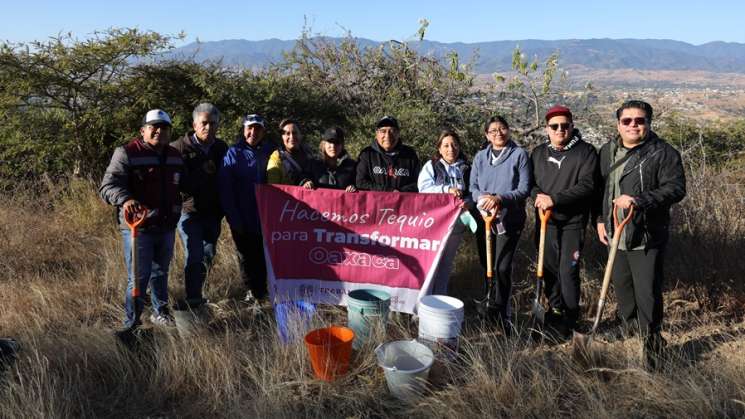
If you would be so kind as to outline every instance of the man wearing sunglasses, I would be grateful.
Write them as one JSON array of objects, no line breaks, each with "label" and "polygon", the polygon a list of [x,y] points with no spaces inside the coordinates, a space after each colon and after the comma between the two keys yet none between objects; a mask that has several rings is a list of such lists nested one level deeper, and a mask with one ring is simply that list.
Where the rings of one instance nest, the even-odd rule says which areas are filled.
[{"label": "man wearing sunglasses", "polygon": [[538,210],[551,210],[551,216],[547,225],[544,259],[545,292],[550,305],[546,318],[547,325],[556,331],[561,338],[568,338],[574,329],[579,315],[580,285],[580,259],[592,201],[599,183],[597,152],[593,146],[582,140],[580,133],[573,125],[573,117],[570,109],[557,104],[545,114],[547,141],[534,149],[531,156],[535,183],[531,193],[536,211],[536,245],[540,226]]},{"label": "man wearing sunglasses", "polygon": [[680,153],[651,131],[653,108],[647,103],[636,99],[623,103],[616,113],[619,137],[603,145],[600,152],[600,165],[604,186],[602,201],[596,208],[601,217],[596,220],[600,242],[607,245],[614,232],[613,213],[614,204],[618,209],[618,220],[622,219],[632,206],[634,211],[631,221],[622,232],[612,274],[618,305],[618,313],[627,332],[632,332],[632,322],[637,322],[644,344],[645,366],[650,370],[658,369],[665,342],[660,333],[663,317],[662,287],[663,283],[663,263],[666,244],[669,235],[670,207],[684,198],[686,193],[686,183]]}]

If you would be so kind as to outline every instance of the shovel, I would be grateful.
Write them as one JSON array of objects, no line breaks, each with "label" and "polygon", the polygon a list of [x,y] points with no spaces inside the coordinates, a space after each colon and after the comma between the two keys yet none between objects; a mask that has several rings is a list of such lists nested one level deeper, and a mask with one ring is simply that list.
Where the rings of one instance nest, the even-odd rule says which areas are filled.
[{"label": "shovel", "polygon": [[540,324],[544,324],[546,311],[544,307],[540,302],[542,295],[544,283],[543,276],[543,267],[546,232],[548,222],[551,216],[551,209],[544,210],[539,208],[538,212],[540,220],[540,228],[538,254],[536,290],[535,296],[532,307],[532,313],[534,320]]},{"label": "shovel", "polygon": [[629,208],[628,213],[623,220],[619,223],[618,218],[618,208],[614,204],[613,211],[613,216],[615,228],[610,247],[609,255],[605,271],[598,303],[597,310],[593,326],[589,334],[584,334],[574,331],[572,340],[573,348],[580,353],[586,354],[593,339],[600,321],[604,307],[606,298],[610,283],[614,262],[622,232],[625,227],[630,221],[633,215],[634,210],[633,206]]},{"label": "shovel", "polygon": [[146,217],[147,211],[143,210],[138,211],[124,211],[124,220],[129,227],[131,232],[131,268],[133,279],[132,298],[135,305],[135,318],[138,318],[141,313],[138,312],[138,300],[141,296],[141,292],[139,286],[138,272],[137,239],[138,228],[144,221]]},{"label": "shovel", "polygon": [[484,316],[488,315],[488,309],[490,298],[493,288],[493,278],[492,243],[492,233],[491,235],[492,226],[498,207],[492,212],[482,212],[482,216],[484,220],[485,224],[486,269],[486,291],[483,300],[475,299],[475,303],[477,304],[477,310]]}]

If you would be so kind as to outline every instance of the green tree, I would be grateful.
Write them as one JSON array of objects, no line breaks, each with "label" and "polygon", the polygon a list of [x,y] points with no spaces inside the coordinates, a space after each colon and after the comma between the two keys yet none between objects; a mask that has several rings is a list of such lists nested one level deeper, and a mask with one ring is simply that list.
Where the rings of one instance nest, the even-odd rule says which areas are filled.
[{"label": "green tree", "polygon": [[3,130],[3,146],[0,157],[4,162],[1,169],[4,175],[16,175],[23,173],[59,172],[66,166],[69,173],[88,174],[93,168],[88,165],[101,161],[100,153],[109,151],[109,145],[122,135],[121,127],[136,125],[123,124],[120,117],[132,122],[134,116],[122,110],[139,102],[137,91],[121,88],[131,77],[132,61],[148,59],[169,48],[172,37],[131,29],[111,29],[80,41],[69,34],[59,35],[44,42],[36,41],[26,44],[3,43],[0,47],[0,113],[8,124]]}]

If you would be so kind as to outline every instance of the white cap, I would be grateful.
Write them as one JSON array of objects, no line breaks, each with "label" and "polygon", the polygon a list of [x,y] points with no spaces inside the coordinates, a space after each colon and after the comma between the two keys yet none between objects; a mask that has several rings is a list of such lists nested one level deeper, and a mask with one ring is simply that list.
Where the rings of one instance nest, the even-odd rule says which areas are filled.
[{"label": "white cap", "polygon": [[170,126],[172,125],[171,119],[168,114],[164,111],[160,109],[154,109],[149,111],[148,111],[143,120],[143,125],[166,124]]}]

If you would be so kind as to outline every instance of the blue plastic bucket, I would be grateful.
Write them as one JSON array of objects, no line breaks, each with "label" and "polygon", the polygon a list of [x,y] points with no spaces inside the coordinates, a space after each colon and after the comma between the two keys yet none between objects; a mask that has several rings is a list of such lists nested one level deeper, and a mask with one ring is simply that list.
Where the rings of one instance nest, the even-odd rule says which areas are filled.
[{"label": "blue plastic bucket", "polygon": [[310,329],[312,319],[316,311],[316,304],[301,300],[289,302],[281,302],[274,305],[275,318],[280,341],[285,344],[292,343],[301,340]]},{"label": "blue plastic bucket", "polygon": [[359,289],[350,292],[347,296],[348,325],[355,333],[355,337],[353,345],[354,349],[359,349],[369,337],[372,327],[381,327],[384,329],[386,324],[390,307],[390,294],[382,290],[368,289]]}]

